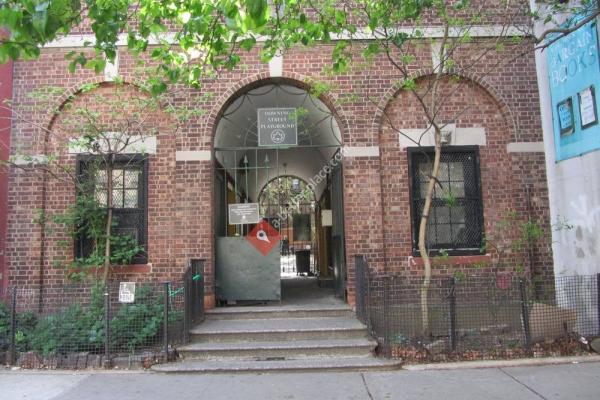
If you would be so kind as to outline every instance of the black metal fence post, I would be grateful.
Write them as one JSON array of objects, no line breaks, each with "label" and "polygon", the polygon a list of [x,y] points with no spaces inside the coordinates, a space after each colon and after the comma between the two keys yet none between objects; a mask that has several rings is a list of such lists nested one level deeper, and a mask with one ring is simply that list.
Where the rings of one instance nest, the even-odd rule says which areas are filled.
[{"label": "black metal fence post", "polygon": [[191,294],[192,286],[192,275],[191,264],[192,263],[188,262],[188,268],[184,277],[184,309],[183,316],[184,314],[183,323],[183,343],[189,343],[189,335],[191,311],[192,293]]},{"label": "black metal fence post", "polygon": [[366,298],[365,302],[366,310],[367,327],[369,334],[373,334],[372,310],[371,288],[370,273],[368,263],[365,257],[366,273],[365,272],[366,283]]},{"label": "black metal fence post", "polygon": [[519,279],[519,287],[520,295],[521,311],[523,326],[524,333],[525,337],[525,345],[527,350],[531,350],[531,336],[529,316],[527,300],[526,285],[524,279]]},{"label": "black metal fence post", "polygon": [[10,339],[9,360],[9,364],[12,365],[16,362],[16,322],[17,324],[16,315],[17,289],[16,286],[12,291],[11,308],[10,314],[11,312]]},{"label": "black metal fence post", "polygon": [[105,351],[104,358],[105,356],[104,365],[105,368],[110,368],[111,365],[110,352],[110,296],[108,286],[105,288],[104,299],[104,308],[105,330]]},{"label": "black metal fence post", "polygon": [[194,274],[199,278],[195,281],[196,293],[196,309],[195,322],[200,322],[205,319],[204,298],[204,266],[205,260],[202,259],[197,261],[196,268]]},{"label": "black metal fence post", "polygon": [[165,361],[168,361],[169,357],[169,337],[168,333],[169,325],[169,300],[170,282],[164,282],[164,291],[163,314],[163,328],[164,326],[163,335],[163,344]]},{"label": "black metal fence post", "polygon": [[456,282],[454,277],[450,277],[448,281],[449,285],[448,299],[449,303],[449,321],[450,325],[449,329],[451,349],[452,351],[456,351],[458,338],[457,331],[457,326],[456,303]]},{"label": "black metal fence post", "polygon": [[383,298],[383,307],[384,329],[384,338],[385,346],[384,351],[386,356],[391,357],[391,332],[390,321],[392,317],[391,314],[391,276],[387,276],[383,278],[384,280],[383,291],[384,289]]},{"label": "black metal fence post", "polygon": [[596,273],[597,286],[596,291],[597,289],[597,306],[598,326],[598,335],[600,335],[600,273],[598,273],[597,275]]}]

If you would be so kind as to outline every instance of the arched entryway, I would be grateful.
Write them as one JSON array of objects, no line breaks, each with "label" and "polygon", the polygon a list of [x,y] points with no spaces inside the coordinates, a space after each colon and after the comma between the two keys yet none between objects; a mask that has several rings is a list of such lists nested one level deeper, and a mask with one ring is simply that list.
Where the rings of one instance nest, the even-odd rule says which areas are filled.
[{"label": "arched entryway", "polygon": [[[215,289],[217,301],[223,303],[286,301],[286,292],[282,293],[282,278],[301,277],[313,281],[316,286],[329,288],[331,294],[345,299],[345,259],[344,254],[341,137],[340,128],[333,112],[319,99],[295,82],[267,80],[245,88],[232,97],[221,113],[216,126],[214,144],[214,220],[215,242]],[[301,291],[295,290],[295,296],[303,297]]]}]

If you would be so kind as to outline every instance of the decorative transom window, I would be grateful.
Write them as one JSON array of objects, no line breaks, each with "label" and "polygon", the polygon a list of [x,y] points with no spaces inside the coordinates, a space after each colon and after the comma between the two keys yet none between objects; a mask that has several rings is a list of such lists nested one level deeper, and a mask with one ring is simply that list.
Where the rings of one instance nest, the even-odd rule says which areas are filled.
[{"label": "decorative transom window", "polygon": [[[116,225],[113,229],[113,233],[119,235],[131,235],[145,251],[135,256],[131,263],[147,263],[147,162],[146,157],[139,155],[118,155],[113,170],[113,192],[112,197],[113,215]],[[107,184],[107,171],[97,157],[91,156],[81,156],[79,160],[79,170],[81,176],[93,183],[93,191],[96,201],[102,206],[106,206],[108,193]],[[89,238],[79,237],[76,244],[76,256],[84,257],[90,254],[93,244]]]},{"label": "decorative transom window", "polygon": [[[474,146],[455,146],[442,149],[438,181],[435,188],[427,229],[427,248],[434,251],[445,250],[452,254],[477,254],[481,247],[483,235],[483,212],[479,173],[479,163],[478,148]],[[429,178],[431,173],[434,155],[433,148],[409,148],[409,171],[411,178],[411,188],[410,193],[412,206],[413,252],[418,255],[418,234]]]}]

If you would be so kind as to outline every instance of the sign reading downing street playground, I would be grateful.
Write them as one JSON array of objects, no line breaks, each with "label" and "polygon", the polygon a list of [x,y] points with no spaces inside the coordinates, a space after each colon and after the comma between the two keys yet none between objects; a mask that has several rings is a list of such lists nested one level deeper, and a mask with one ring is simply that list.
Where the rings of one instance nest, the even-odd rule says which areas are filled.
[{"label": "sign reading downing street playground", "polygon": [[295,108],[263,108],[257,110],[258,116],[258,146],[282,146],[297,145],[297,114]]}]

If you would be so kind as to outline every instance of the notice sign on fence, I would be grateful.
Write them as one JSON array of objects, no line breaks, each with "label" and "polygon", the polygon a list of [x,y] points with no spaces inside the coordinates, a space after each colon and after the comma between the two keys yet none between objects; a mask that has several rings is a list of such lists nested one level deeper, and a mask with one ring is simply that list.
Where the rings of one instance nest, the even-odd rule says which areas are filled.
[{"label": "notice sign on fence", "polygon": [[119,302],[122,303],[133,303],[135,300],[135,282],[120,282],[119,289]]},{"label": "notice sign on fence", "polygon": [[297,114],[295,108],[263,108],[257,110],[258,116],[258,146],[278,146],[297,145]]},{"label": "notice sign on fence", "polygon": [[241,203],[237,204],[229,204],[228,208],[229,222],[230,225],[255,224],[260,221],[259,211],[259,207],[258,203]]}]

